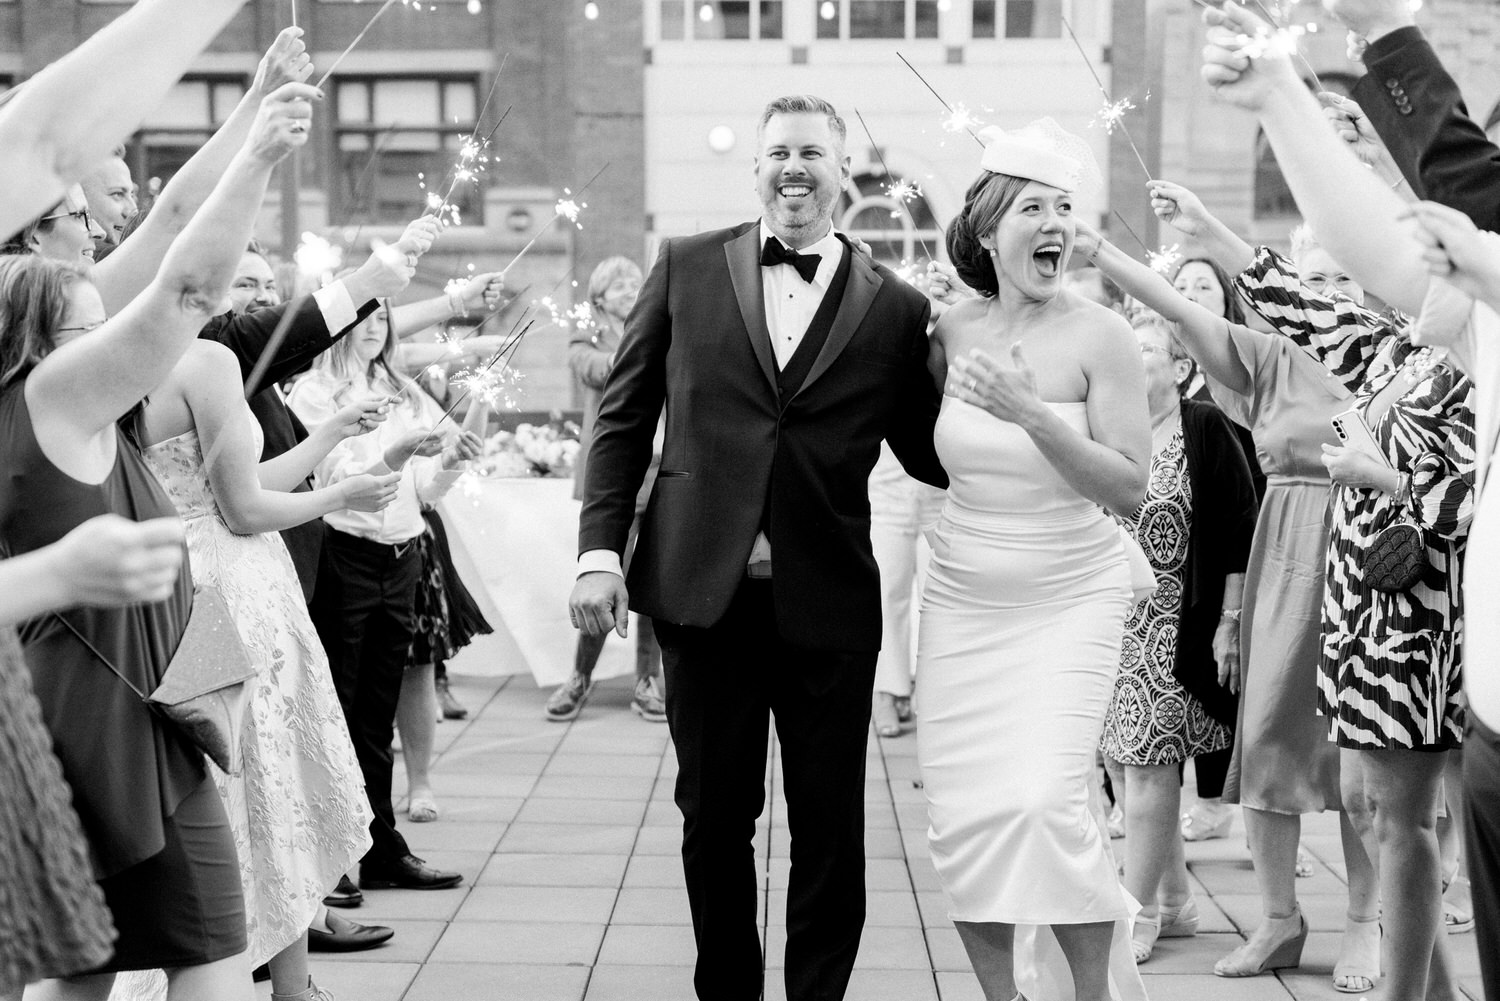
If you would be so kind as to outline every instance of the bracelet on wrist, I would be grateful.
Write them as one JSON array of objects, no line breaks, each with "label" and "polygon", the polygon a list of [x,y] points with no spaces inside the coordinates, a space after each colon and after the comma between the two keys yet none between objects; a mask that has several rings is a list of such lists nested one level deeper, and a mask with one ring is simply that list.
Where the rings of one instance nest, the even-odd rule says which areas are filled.
[{"label": "bracelet on wrist", "polygon": [[450,316],[455,317],[466,315],[468,311],[466,306],[460,293],[455,290],[451,290],[447,292],[447,296],[450,308]]},{"label": "bracelet on wrist", "polygon": [[1221,611],[1221,620],[1234,622],[1236,624],[1240,624],[1242,608],[1226,608]]}]

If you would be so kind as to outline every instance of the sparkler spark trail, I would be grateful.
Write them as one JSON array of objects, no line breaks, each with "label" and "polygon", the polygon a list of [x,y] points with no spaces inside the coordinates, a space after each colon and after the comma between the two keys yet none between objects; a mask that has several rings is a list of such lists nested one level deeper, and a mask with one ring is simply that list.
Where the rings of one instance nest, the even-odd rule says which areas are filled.
[{"label": "sparkler spark trail", "polygon": [[504,123],[513,106],[508,106],[494,127],[482,140],[477,137],[479,124],[477,119],[475,129],[462,143],[458,160],[455,164],[452,173],[453,178],[441,199],[437,199],[434,193],[429,193],[427,200],[427,209],[441,220],[446,212],[451,212],[453,225],[461,222],[457,209],[449,203],[459,184],[471,181],[484,172],[491,161],[488,152],[492,138]]},{"label": "sparkler spark trail", "polygon": [[[1060,16],[1061,22],[1083,60],[1105,101],[1105,106],[1100,115],[1113,121],[1105,130],[1112,133],[1113,127],[1117,124],[1149,181],[1154,179],[1148,166],[1122,118],[1124,111],[1135,106],[1126,99],[1116,104],[1113,100],[1066,16]],[[1128,106],[1116,113],[1115,109]]]},{"label": "sparkler spark trail", "polygon": [[978,123],[962,104],[949,104],[922,75],[901,53],[897,52],[898,57],[943,106],[948,117],[944,120],[944,127],[950,131],[966,131],[983,148],[984,144],[972,127]]},{"label": "sparkler spark trail", "polygon": [[610,166],[608,161],[578,190],[576,196],[568,189],[564,189],[565,194],[573,197],[557,201],[553,215],[510,262],[499,272],[502,277],[511,269],[560,218],[566,218],[581,229],[581,225],[576,221],[580,208],[586,207],[586,203],[579,203],[576,199]]},{"label": "sparkler spark trail", "polygon": [[1097,126],[1102,127],[1107,135],[1112,135],[1113,129],[1117,126],[1123,127],[1123,118],[1129,111],[1136,110],[1137,106],[1128,98],[1124,98],[1112,104],[1106,104],[1090,122],[1090,127]]},{"label": "sparkler spark trail", "polygon": [[[883,152],[873,138],[872,133],[859,110],[855,107],[855,113],[881,165],[886,177],[890,179],[887,189],[888,195],[906,210],[909,219],[914,230],[919,230],[918,224],[908,202],[913,197],[920,196],[920,191],[915,184],[904,181],[897,181],[884,160]],[[921,240],[921,246],[929,261],[934,260],[933,256],[925,241]]]},{"label": "sparkler spark trail", "polygon": [[1170,246],[1163,245],[1158,251],[1147,251],[1147,263],[1153,270],[1165,276],[1169,275],[1183,256],[1179,249],[1180,245],[1175,243]]}]

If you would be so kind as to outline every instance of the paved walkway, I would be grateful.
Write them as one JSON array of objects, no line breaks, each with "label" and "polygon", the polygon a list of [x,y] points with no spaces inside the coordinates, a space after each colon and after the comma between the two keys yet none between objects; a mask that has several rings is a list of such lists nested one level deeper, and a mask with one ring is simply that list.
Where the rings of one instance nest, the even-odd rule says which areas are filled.
[{"label": "paved walkway", "polygon": [[[602,684],[578,721],[557,725],[541,719],[545,695],[526,678],[482,679],[455,676],[453,688],[474,713],[467,722],[440,724],[435,778],[443,813],[439,823],[401,825],[415,852],[437,865],[464,873],[465,886],[448,892],[376,891],[350,917],[394,926],[398,934],[387,947],[343,959],[313,958],[317,982],[346,1001],[691,1001],[692,939],[679,859],[680,819],[671,799],[675,762],[664,725],[647,724],[630,712],[625,679]],[[915,738],[908,736],[869,744],[867,799],[869,915],[849,1001],[982,1001],[928,861],[922,792],[916,785]],[[1259,914],[1253,876],[1238,823],[1233,838],[1186,846],[1204,922],[1199,937],[1163,942],[1143,970],[1152,1001],[1339,999],[1329,980],[1343,922],[1344,888],[1336,821],[1325,815],[1306,824],[1304,846],[1319,859],[1315,876],[1297,882],[1313,930],[1299,971],[1235,982],[1211,976],[1212,963],[1239,942]],[[761,859],[768,858],[762,922],[772,969],[767,976],[766,1001],[780,1001],[788,843],[783,800],[773,795],[757,836]],[[1467,992],[1479,999],[1475,934],[1450,937]]]}]

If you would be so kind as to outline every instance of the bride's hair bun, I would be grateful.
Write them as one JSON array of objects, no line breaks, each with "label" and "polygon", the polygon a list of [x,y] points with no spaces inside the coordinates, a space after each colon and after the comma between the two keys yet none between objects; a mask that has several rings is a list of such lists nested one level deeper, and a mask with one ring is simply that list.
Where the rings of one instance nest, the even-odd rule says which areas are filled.
[{"label": "bride's hair bun", "polygon": [[946,235],[948,253],[958,275],[967,285],[984,297],[994,297],[999,291],[998,279],[990,253],[981,243],[981,234],[993,234],[1001,219],[1029,180],[985,170],[971,185],[966,194],[964,207],[950,223]]}]

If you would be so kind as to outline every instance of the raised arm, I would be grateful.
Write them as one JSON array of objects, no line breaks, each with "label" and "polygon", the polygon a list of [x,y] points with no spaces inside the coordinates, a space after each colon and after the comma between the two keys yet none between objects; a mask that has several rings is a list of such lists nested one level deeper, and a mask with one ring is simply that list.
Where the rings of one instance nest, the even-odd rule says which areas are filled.
[{"label": "raised arm", "polygon": [[70,445],[110,427],[165,378],[204,325],[220,308],[261,204],[273,167],[305,140],[313,87],[289,83],[264,101],[255,130],[226,173],[220,185],[171,248],[159,273],[144,292],[90,336],[77,338],[59,347],[39,363],[27,382],[27,400],[39,424],[65,436]]},{"label": "raised arm", "polygon": [[1400,220],[1406,206],[1400,197],[1363,165],[1329,127],[1318,104],[1292,67],[1289,56],[1268,45],[1252,58],[1244,53],[1244,38],[1264,36],[1266,25],[1229,0],[1220,9],[1203,12],[1210,26],[1202,75],[1220,98],[1257,112],[1288,184],[1301,210],[1326,249],[1359,283],[1397,309],[1414,314],[1420,310],[1428,281],[1419,246]]},{"label": "raised arm", "polygon": [[1250,391],[1252,377],[1231,342],[1227,321],[1182,295],[1157,272],[1132,258],[1104,239],[1086,223],[1078,221],[1075,251],[1083,253],[1096,267],[1128,294],[1179,326],[1178,337],[1184,348],[1209,377],[1233,392],[1242,394]]},{"label": "raised arm", "polygon": [[291,449],[259,464],[259,481],[266,490],[291,491],[304,482],[335,447],[347,439],[374,432],[385,420],[391,406],[399,402],[393,398],[371,398],[351,403],[338,411],[330,419],[311,431],[306,438]]},{"label": "raised arm", "polygon": [[299,28],[284,28],[262,60],[253,83],[227,120],[169,181],[138,228],[114,252],[94,267],[91,276],[110,312],[118,311],[144,288],[155,275],[171,244],[215,189],[256,122],[262,102],[287,82],[303,83],[312,71]]},{"label": "raised arm", "polygon": [[313,521],[333,511],[344,509],[378,510],[394,497],[399,474],[392,474],[379,480],[371,476],[353,476],[330,486],[308,492],[286,493],[265,489],[258,477],[258,454],[253,429],[254,419],[242,394],[238,365],[232,353],[221,345],[203,341],[194,344],[183,361],[184,369],[179,375],[205,457],[207,472],[219,510],[230,530],[241,535],[276,531]]},{"label": "raised arm", "polygon": [[8,236],[60,199],[66,189],[132,133],[242,5],[244,0],[141,0],[81,45],[34,76],[0,110],[0,176],[6,177],[5,196],[0,201],[0,234]]},{"label": "raised arm", "polygon": [[1228,273],[1233,274],[1248,266],[1254,255],[1252,247],[1219,219],[1208,211],[1196,194],[1183,186],[1167,180],[1151,180],[1147,185],[1153,211],[1163,222],[1200,243],[1209,257]]},{"label": "raised arm", "polygon": [[[442,295],[393,307],[390,315],[398,337],[403,338],[452,318],[476,312],[490,312],[498,306],[504,289],[504,281],[500,272],[475,275],[468,279],[450,284],[450,288]],[[436,220],[431,217],[424,217],[417,222],[430,222],[436,227]]]}]

